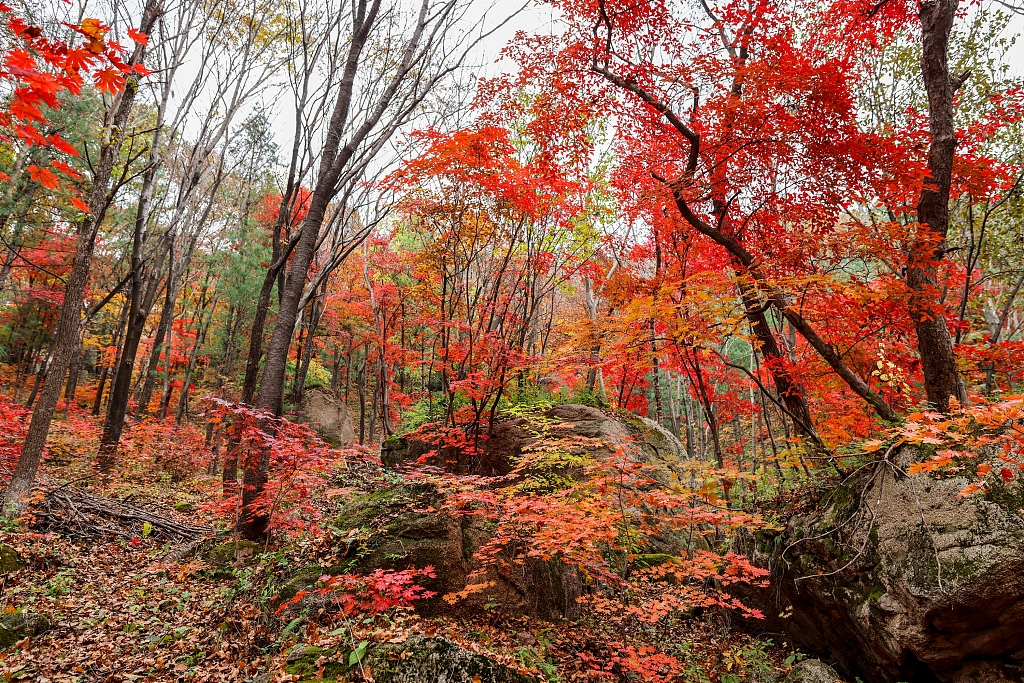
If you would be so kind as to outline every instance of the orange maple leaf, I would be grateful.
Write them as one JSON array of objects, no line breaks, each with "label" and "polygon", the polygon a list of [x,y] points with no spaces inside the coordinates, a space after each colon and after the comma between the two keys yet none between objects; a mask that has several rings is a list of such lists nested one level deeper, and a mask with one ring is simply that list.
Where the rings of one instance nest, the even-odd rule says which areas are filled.
[{"label": "orange maple leaf", "polygon": [[147,45],[149,41],[148,38],[148,34],[143,33],[133,28],[128,28],[127,32],[129,36],[132,40],[138,44],[143,45]]}]

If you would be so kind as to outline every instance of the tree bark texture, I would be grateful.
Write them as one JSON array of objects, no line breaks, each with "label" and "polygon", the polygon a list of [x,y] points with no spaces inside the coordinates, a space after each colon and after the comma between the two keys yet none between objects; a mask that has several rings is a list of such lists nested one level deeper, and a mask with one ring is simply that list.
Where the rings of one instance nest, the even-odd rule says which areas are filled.
[{"label": "tree bark texture", "polygon": [[919,15],[922,26],[922,74],[929,100],[929,123],[930,141],[928,163],[930,177],[925,180],[919,197],[917,209],[918,227],[909,247],[907,281],[910,292],[908,307],[915,326],[927,398],[932,407],[942,412],[948,411],[951,395],[965,403],[966,393],[956,368],[956,360],[938,285],[938,265],[944,256],[949,223],[949,198],[956,143],[954,113],[954,96],[968,74],[954,80],[949,71],[948,54],[949,40],[958,4],[958,0],[925,0],[920,4]]},{"label": "tree bark texture", "polygon": [[[3,512],[8,517],[16,516],[22,506],[22,500],[30,490],[39,467],[51,422],[73,356],[79,345],[83,294],[88,280],[97,232],[108,204],[108,188],[139,86],[136,78],[130,77],[116,107],[107,121],[95,170],[89,201],[90,212],[79,222],[76,232],[76,249],[68,277],[55,335],[55,344],[47,378],[33,412],[29,427],[17,465],[4,495]],[[151,31],[160,10],[160,0],[149,0],[139,28],[144,34]],[[140,44],[132,56],[130,64],[140,64],[144,51]]]}]

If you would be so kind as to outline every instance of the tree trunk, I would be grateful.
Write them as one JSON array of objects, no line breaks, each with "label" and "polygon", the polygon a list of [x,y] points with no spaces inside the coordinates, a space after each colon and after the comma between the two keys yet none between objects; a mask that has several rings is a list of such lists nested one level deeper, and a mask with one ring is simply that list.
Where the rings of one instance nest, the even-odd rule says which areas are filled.
[{"label": "tree trunk", "polygon": [[[90,211],[78,224],[76,232],[76,250],[68,276],[55,335],[55,347],[50,365],[49,380],[44,386],[33,414],[17,465],[4,495],[3,512],[8,517],[15,517],[23,506],[22,500],[30,490],[39,467],[52,419],[74,351],[78,348],[83,294],[88,280],[97,232],[108,205],[108,187],[124,136],[126,126],[139,87],[136,77],[129,77],[114,110],[105,122],[102,146],[96,163],[89,200]],[[147,4],[139,29],[142,33],[150,33],[160,9],[160,0],[150,0]],[[138,45],[128,63],[141,64],[145,46]]]},{"label": "tree trunk", "polygon": [[65,411],[64,416],[66,420],[70,410],[70,407],[74,400],[81,368],[82,356],[82,347],[80,342],[74,353],[68,376],[65,392]]},{"label": "tree trunk", "polygon": [[164,372],[158,416],[160,420],[166,419],[169,405],[170,395],[170,379],[172,368],[173,319],[173,311],[166,340],[164,358]]},{"label": "tree trunk", "polygon": [[91,412],[93,416],[98,416],[102,402],[102,399],[109,370],[108,366],[104,365],[101,369],[97,384],[96,394],[95,395]]},{"label": "tree trunk", "polygon": [[928,403],[936,410],[948,412],[950,396],[957,397],[963,404],[967,399],[965,388],[956,368],[956,359],[946,320],[945,308],[938,291],[938,265],[945,255],[949,218],[949,196],[956,143],[953,98],[969,73],[954,79],[949,72],[948,55],[949,40],[958,5],[958,0],[922,0],[918,14],[922,25],[922,74],[929,100],[929,119],[930,142],[928,164],[930,177],[924,181],[917,207],[918,227],[908,253],[907,284],[911,291],[908,307],[915,326]]},{"label": "tree trunk", "polygon": [[359,445],[365,444],[365,427],[366,405],[366,355],[368,355],[368,351],[366,351],[357,376],[358,391],[360,408],[359,419]]},{"label": "tree trunk", "polygon": [[[110,369],[108,365],[104,365],[102,368],[92,409],[92,416],[98,416],[102,403],[102,397],[104,392],[104,388]],[[129,303],[127,300],[122,306],[118,319],[118,323],[112,339],[116,348],[120,346],[120,339],[125,327],[126,322],[129,309]]]},{"label": "tree trunk", "polygon": [[[35,381],[31,392],[25,404],[27,408],[31,409],[36,399],[39,389],[51,366],[54,352],[58,339],[54,337],[45,357],[39,367],[37,372]],[[62,375],[58,383],[63,384],[64,379]]]},{"label": "tree trunk", "polygon": [[279,256],[266,273],[254,314],[241,397],[241,403],[251,405],[255,397],[259,372],[259,366],[263,353],[263,340],[265,332],[265,327],[272,295],[278,274],[282,271],[286,260],[290,253],[290,249],[283,254]]},{"label": "tree trunk", "polygon": [[[98,455],[98,463],[102,472],[109,472],[112,467],[123,430],[131,388],[132,377],[140,341],[158,289],[164,250],[158,249],[160,256],[149,278],[145,278],[143,267],[142,252],[146,239],[146,227],[149,216],[156,171],[155,157],[151,154],[150,165],[145,172],[137,208],[130,265],[132,272],[130,282],[128,324],[125,334],[125,339],[118,363],[105,417]],[[144,280],[148,280],[144,288]]]},{"label": "tree trunk", "polygon": [[[405,45],[404,53],[394,75],[375,101],[370,103],[362,122],[349,120],[356,90],[355,83],[362,55],[379,15],[382,0],[355,0],[352,4],[352,34],[347,48],[337,97],[328,123],[315,187],[309,199],[308,212],[303,219],[285,284],[282,288],[278,316],[267,348],[264,372],[254,407],[275,414],[280,412],[284,395],[284,378],[288,354],[310,266],[318,246],[320,234],[329,204],[338,191],[342,173],[387,112],[401,85],[412,69],[415,56],[429,18],[429,2],[423,0],[414,30]],[[269,512],[256,512],[253,505],[264,489],[269,474],[270,452],[265,448],[257,461],[246,466],[242,489],[243,509],[236,528],[242,536],[251,540],[266,539],[270,521]],[[342,145],[342,134],[350,132],[350,138]]]},{"label": "tree trunk", "polygon": [[155,380],[155,374],[165,339],[169,334],[176,297],[176,288],[174,284],[175,267],[174,262],[174,239],[172,235],[168,240],[168,276],[166,284],[164,301],[153,342],[150,356],[144,376],[142,388],[139,393],[137,411],[137,415],[146,415],[151,401]]},{"label": "tree trunk", "polygon": [[654,319],[652,317],[649,322],[651,337],[652,370],[653,382],[653,392],[655,408],[653,420],[661,426],[664,414],[664,410],[662,394],[660,366],[658,356],[658,352]]},{"label": "tree trunk", "polygon": [[818,440],[803,387],[794,379],[787,366],[787,358],[773,333],[766,317],[765,307],[761,304],[752,283],[748,280],[740,280],[741,297],[746,311],[746,316],[759,345],[759,350],[764,358],[770,372],[778,395],[782,400],[790,414],[798,434],[810,438],[814,441]]},{"label": "tree trunk", "polygon": [[326,295],[326,280],[320,296],[313,297],[309,304],[310,308],[307,316],[305,342],[301,347],[301,351],[296,368],[296,376],[293,386],[291,399],[293,404],[300,405],[304,394],[304,389],[307,375],[315,350],[314,340],[315,332],[321,318],[324,308],[322,304],[323,299]]}]

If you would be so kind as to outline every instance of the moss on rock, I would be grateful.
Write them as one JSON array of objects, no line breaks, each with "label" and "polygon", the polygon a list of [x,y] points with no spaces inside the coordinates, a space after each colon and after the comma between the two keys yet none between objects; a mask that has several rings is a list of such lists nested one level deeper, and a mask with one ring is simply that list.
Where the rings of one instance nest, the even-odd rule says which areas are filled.
[{"label": "moss on rock", "polygon": [[667,563],[677,561],[679,558],[673,555],[658,553],[638,555],[633,564],[640,568],[650,568],[660,566]]},{"label": "moss on rock", "polygon": [[255,542],[244,540],[232,540],[209,549],[204,555],[204,558],[209,564],[220,567],[231,565],[237,562],[250,563],[262,552],[263,546]]},{"label": "moss on rock", "polygon": [[0,616],[0,650],[9,648],[22,639],[42,634],[49,630],[50,626],[48,620],[40,615],[28,612],[17,612]]},{"label": "moss on rock", "polygon": [[[476,654],[445,639],[424,637],[416,635],[401,643],[381,643],[369,645],[361,661],[364,668],[371,672],[376,683],[434,683],[438,681],[493,683],[533,683],[533,678],[519,673],[482,655]],[[318,681],[345,679],[356,666],[349,664],[351,653],[343,649],[298,645],[289,652],[286,672],[310,683]]]},{"label": "moss on rock", "polygon": [[338,648],[325,649],[320,647],[297,645],[289,653],[286,669],[287,673],[300,676],[304,680],[312,680],[335,679],[345,674],[349,669]]},{"label": "moss on rock", "polygon": [[0,575],[5,575],[16,571],[24,566],[16,551],[12,548],[4,544],[0,544]]}]

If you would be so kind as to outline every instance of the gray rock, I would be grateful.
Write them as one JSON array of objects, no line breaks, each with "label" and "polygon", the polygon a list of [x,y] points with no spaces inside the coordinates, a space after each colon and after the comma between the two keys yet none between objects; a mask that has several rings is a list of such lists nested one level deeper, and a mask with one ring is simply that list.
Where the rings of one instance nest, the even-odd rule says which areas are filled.
[{"label": "gray rock", "polygon": [[352,664],[350,653],[346,650],[299,646],[290,650],[286,669],[288,673],[306,679],[317,677],[322,668],[324,678],[345,678],[358,670],[368,673],[376,683],[535,683],[535,679],[518,673],[506,666],[457,645],[445,639],[415,635],[400,643],[381,643],[369,645],[359,664]]},{"label": "gray rock", "polygon": [[321,389],[309,389],[304,391],[300,411],[300,419],[314,429],[320,437],[332,445],[338,447],[345,447],[353,445],[355,441],[355,434],[353,424],[348,410],[345,403],[329,392]]},{"label": "gray rock", "polygon": [[385,644],[374,648],[365,662],[372,672],[375,681],[380,683],[536,683],[534,678],[518,673],[508,667],[470,651],[442,638],[414,637],[402,644]]},{"label": "gray rock", "polygon": [[[590,406],[570,404],[556,406],[539,413],[498,421],[488,438],[481,442],[483,453],[469,457],[455,449],[445,449],[412,437],[389,439],[382,447],[382,461],[391,468],[412,465],[423,459],[450,472],[505,476],[494,480],[496,488],[514,486],[527,481],[561,487],[567,480],[583,478],[586,464],[613,458],[620,452],[635,462],[649,465],[652,478],[665,485],[678,484],[686,474],[681,466],[687,452],[675,436],[652,421],[636,416],[612,415]],[[442,595],[463,592],[472,573],[481,567],[473,554],[491,538],[491,529],[478,517],[454,517],[426,509],[442,510],[444,501],[431,487],[396,485],[349,501],[335,524],[336,528],[370,530],[371,534],[359,542],[357,571],[433,566],[438,576],[421,584],[439,595],[418,605],[417,612],[452,611],[451,607],[441,602]],[[577,570],[555,559],[546,562],[530,558],[523,562],[509,562],[500,570],[488,566],[486,575],[473,582],[487,587],[457,601],[459,610],[477,612],[497,606],[507,612],[555,620],[580,616],[578,601],[584,586]],[[667,529],[649,540],[644,551],[671,557],[692,546],[699,546],[704,540],[685,529]],[[553,457],[524,470],[521,458],[543,440]],[[645,508],[634,512],[653,516],[666,513]]]},{"label": "gray rock", "polygon": [[[874,683],[923,680],[959,683],[1021,679],[1024,668],[1024,523],[1024,489],[1017,476],[1009,483],[991,482],[988,495],[958,496],[972,480],[967,477],[936,478],[926,474],[906,476],[904,467],[931,454],[909,446],[896,453],[892,461],[862,471],[824,497],[815,511],[793,517],[782,534],[747,539],[745,551],[760,565],[773,569],[772,589],[759,593],[740,589],[741,597],[766,612],[766,620],[757,625],[771,631],[784,631],[807,651],[829,657],[844,674]],[[965,462],[965,470],[973,473],[978,461]],[[994,455],[990,459],[997,473],[1002,465]]]},{"label": "gray rock", "polygon": [[813,659],[806,659],[794,665],[785,679],[785,683],[841,683],[841,679],[838,673],[830,666],[819,660]]},{"label": "gray rock", "polygon": [[50,626],[48,620],[40,615],[28,612],[15,612],[0,616],[0,650],[8,649],[24,638],[40,635],[49,630]]}]

